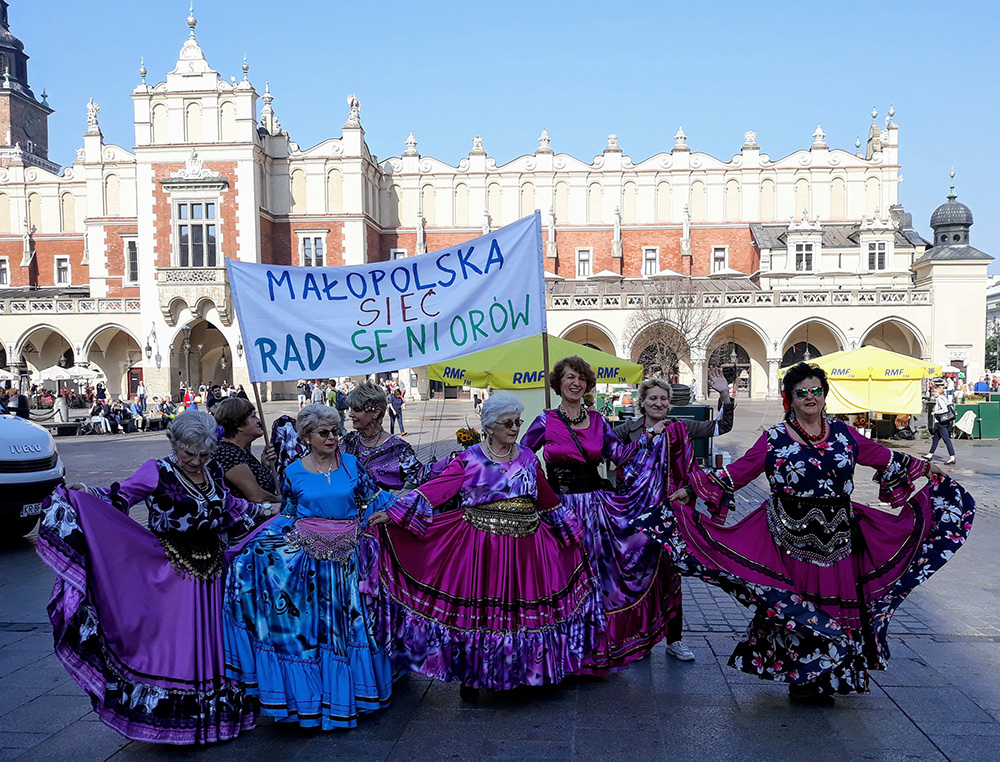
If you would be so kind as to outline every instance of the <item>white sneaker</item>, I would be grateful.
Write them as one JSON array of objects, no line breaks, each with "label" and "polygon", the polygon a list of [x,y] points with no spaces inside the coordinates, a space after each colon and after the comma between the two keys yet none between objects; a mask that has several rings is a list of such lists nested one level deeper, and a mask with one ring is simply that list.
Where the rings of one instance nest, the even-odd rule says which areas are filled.
[{"label": "white sneaker", "polygon": [[681,661],[694,661],[696,657],[692,650],[681,640],[666,644],[666,653]]}]

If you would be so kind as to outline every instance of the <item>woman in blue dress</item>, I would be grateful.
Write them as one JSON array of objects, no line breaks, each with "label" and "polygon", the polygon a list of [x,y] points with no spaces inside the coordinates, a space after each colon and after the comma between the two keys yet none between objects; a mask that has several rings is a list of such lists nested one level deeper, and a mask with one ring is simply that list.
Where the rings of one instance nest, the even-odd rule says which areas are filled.
[{"label": "woman in blue dress", "polygon": [[248,694],[259,697],[262,715],[325,730],[355,727],[359,716],[388,706],[393,672],[387,656],[374,637],[374,608],[366,594],[377,590],[377,545],[371,527],[386,520],[384,509],[396,498],[380,489],[357,458],[339,451],[339,414],[332,408],[313,403],[299,411],[295,428],[310,450],[284,470],[282,513],[246,541],[234,559],[227,578],[224,624],[227,675],[243,684]]}]

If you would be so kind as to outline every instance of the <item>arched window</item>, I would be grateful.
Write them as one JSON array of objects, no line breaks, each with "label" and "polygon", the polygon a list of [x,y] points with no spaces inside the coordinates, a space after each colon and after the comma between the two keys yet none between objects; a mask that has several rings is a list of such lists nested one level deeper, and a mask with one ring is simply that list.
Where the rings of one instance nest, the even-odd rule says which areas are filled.
[{"label": "arched window", "polygon": [[728,221],[735,221],[741,219],[741,198],[740,185],[738,181],[734,179],[730,179],[726,184],[725,188],[724,207],[724,218]]},{"label": "arched window", "polygon": [[291,212],[301,214],[306,212],[306,176],[304,170],[300,169],[294,169],[291,174]]},{"label": "arched window", "polygon": [[810,186],[808,180],[801,178],[795,182],[795,206],[793,210],[793,217],[798,220],[801,214],[807,216],[811,209],[810,198]]},{"label": "arched window", "polygon": [[774,220],[776,203],[775,198],[775,182],[769,179],[765,179],[761,182],[760,191],[760,220],[765,221]]},{"label": "arched window", "polygon": [[433,185],[427,184],[422,187],[421,193],[422,215],[428,225],[432,225],[436,223],[436,191]]},{"label": "arched window", "polygon": [[587,223],[599,223],[603,222],[603,190],[601,185],[595,182],[590,184],[588,191]]},{"label": "arched window", "polygon": [[651,377],[656,376],[665,378],[672,383],[676,383],[678,378],[678,359],[673,349],[661,344],[651,343],[640,352],[637,360],[638,364],[642,365],[645,377]]},{"label": "arched window", "polygon": [[881,184],[878,178],[870,177],[865,181],[865,216],[873,216],[876,211],[885,211],[881,209]]},{"label": "arched window", "polygon": [[534,213],[535,209],[535,188],[532,183],[528,182],[521,185],[520,194],[520,217],[522,218]]},{"label": "arched window", "polygon": [[638,192],[636,184],[631,182],[626,182],[623,187],[621,216],[622,214],[622,222],[628,224],[637,222],[637,202]]},{"label": "arched window", "polygon": [[787,367],[798,363],[815,359],[823,354],[813,345],[804,341],[799,341],[792,345],[784,352],[781,362],[781,367]]},{"label": "arched window", "polygon": [[751,367],[749,353],[739,344],[731,341],[723,344],[715,349],[711,354],[709,362],[709,367],[719,367],[722,371],[725,378],[732,385],[735,381],[737,390],[749,392],[751,388]]},{"label": "arched window", "polygon": [[166,105],[162,104],[157,104],[153,107],[151,117],[152,129],[151,142],[154,144],[169,143],[168,130],[168,111]]},{"label": "arched window", "polygon": [[561,225],[566,225],[569,221],[569,185],[565,182],[558,182],[555,187],[555,211],[557,223]]},{"label": "arched window", "polygon": [[28,196],[28,211],[29,225],[36,227],[39,232],[46,232],[46,227],[43,223],[41,208],[41,196],[37,193],[30,193]]},{"label": "arched window", "polygon": [[120,215],[120,182],[118,176],[110,173],[105,180],[105,199],[105,216],[111,217]]},{"label": "arched window", "polygon": [[342,211],[343,205],[343,181],[341,172],[336,169],[331,169],[327,176],[327,212],[338,212]]},{"label": "arched window", "polygon": [[220,114],[220,136],[222,141],[227,142],[234,142],[237,140],[236,117],[236,107],[234,103],[228,101],[221,103]]},{"label": "arched window", "polygon": [[491,220],[491,223],[494,228],[502,225],[501,204],[501,186],[497,183],[491,183],[488,189],[488,209]]},{"label": "arched window", "polygon": [[202,142],[202,106],[198,103],[191,103],[186,107],[185,114],[185,137],[187,142]]},{"label": "arched window", "polygon": [[459,227],[469,227],[469,189],[467,185],[461,183],[456,186],[454,196],[454,208],[455,225]]},{"label": "arched window", "polygon": [[831,219],[844,219],[847,217],[846,190],[846,184],[844,179],[837,177],[832,180],[830,188],[831,198]]},{"label": "arched window", "polygon": [[61,199],[61,230],[64,232],[76,232],[76,211],[75,198],[72,193],[67,192],[62,194]]},{"label": "arched window", "polygon": [[671,185],[667,182],[659,182],[656,188],[656,222],[671,222]]},{"label": "arched window", "polygon": [[0,233],[11,233],[11,223],[10,200],[7,194],[3,193],[0,193]]},{"label": "arched window", "polygon": [[704,183],[700,181],[694,181],[690,187],[690,214],[692,221],[696,221],[701,222],[706,220],[706,189]]}]

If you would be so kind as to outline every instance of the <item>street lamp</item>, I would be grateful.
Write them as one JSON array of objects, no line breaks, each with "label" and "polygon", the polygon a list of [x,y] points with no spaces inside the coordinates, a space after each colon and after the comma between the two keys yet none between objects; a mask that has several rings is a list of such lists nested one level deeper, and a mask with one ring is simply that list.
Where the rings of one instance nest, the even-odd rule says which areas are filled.
[{"label": "street lamp", "polygon": [[223,346],[222,351],[221,364],[221,368],[224,372],[227,368],[227,361],[226,357],[225,346]]},{"label": "street lamp", "polygon": [[244,352],[244,346],[240,337],[236,346],[236,350],[239,357],[241,360]]},{"label": "street lamp", "polygon": [[185,359],[185,367],[186,373],[185,384],[190,385],[191,383],[190,360],[191,348],[190,335],[192,329],[190,325],[185,325],[182,330],[184,331],[183,348]]}]

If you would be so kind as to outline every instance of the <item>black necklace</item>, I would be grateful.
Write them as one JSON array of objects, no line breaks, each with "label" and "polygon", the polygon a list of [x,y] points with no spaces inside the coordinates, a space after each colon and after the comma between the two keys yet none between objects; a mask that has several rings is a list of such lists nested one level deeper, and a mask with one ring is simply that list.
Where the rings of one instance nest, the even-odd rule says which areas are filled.
[{"label": "black necklace", "polygon": [[561,404],[558,407],[558,413],[569,425],[576,425],[583,422],[587,417],[587,410],[581,404],[581,411],[578,417],[574,418],[570,417]]}]

